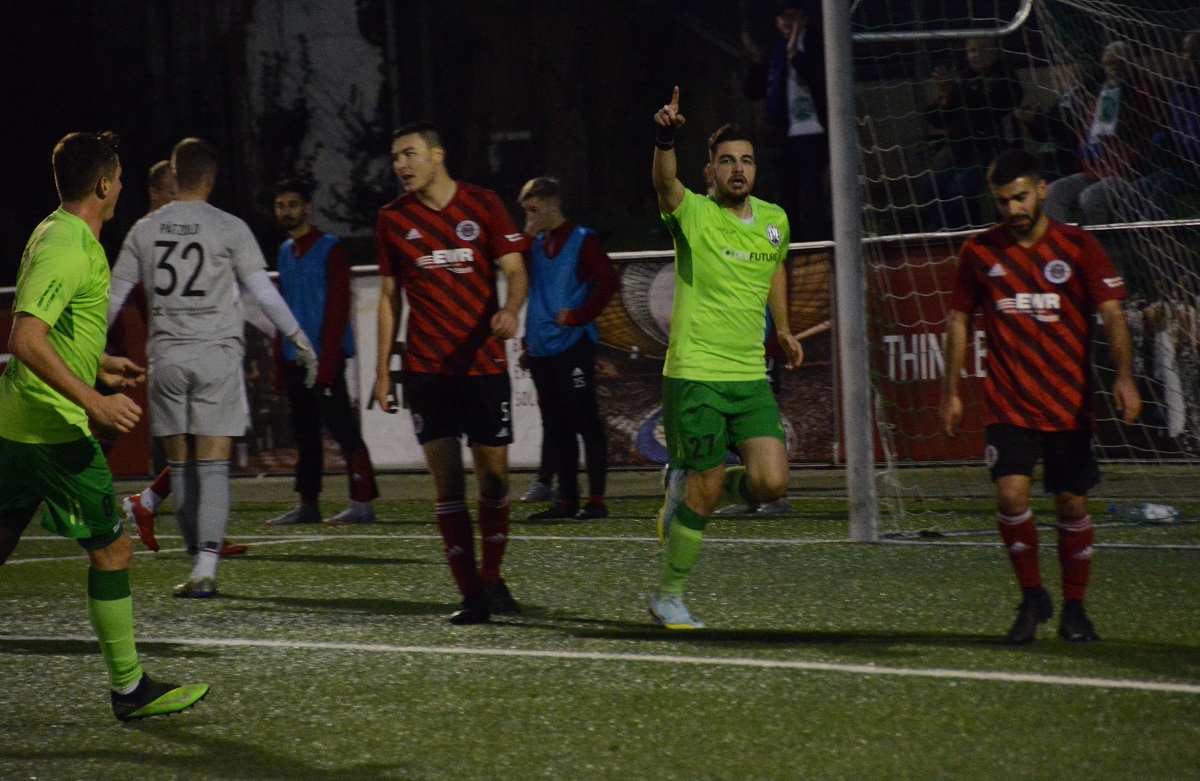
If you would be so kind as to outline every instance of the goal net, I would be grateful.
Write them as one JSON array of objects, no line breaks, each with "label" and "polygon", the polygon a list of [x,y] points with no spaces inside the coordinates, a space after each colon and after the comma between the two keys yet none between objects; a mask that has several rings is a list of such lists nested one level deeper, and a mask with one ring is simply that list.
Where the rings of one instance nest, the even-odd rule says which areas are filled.
[{"label": "goal net", "polygon": [[969,341],[963,389],[966,408],[962,430],[954,440],[940,434],[937,406],[944,367],[945,318],[958,248],[966,237],[995,219],[985,185],[985,165],[1001,148],[1022,147],[1038,155],[1051,185],[1047,213],[1092,228],[1127,280],[1131,297],[1126,312],[1135,350],[1134,367],[1145,410],[1133,426],[1119,424],[1108,393],[1113,375],[1106,344],[1099,340],[1094,356],[1097,418],[1096,446],[1106,477],[1095,495],[1122,501],[1196,500],[1195,462],[1200,458],[1200,325],[1197,321],[1200,262],[1200,38],[1200,8],[1191,0],[1145,0],[1136,4],[1106,0],[1034,0],[1029,20],[1004,36],[994,36],[1020,14],[1020,0],[937,0],[908,4],[862,1],[854,5],[855,54],[873,385],[877,427],[878,491],[883,531],[934,525],[956,514],[955,500],[992,492],[982,472],[983,432],[982,388],[984,345],[981,330]]}]

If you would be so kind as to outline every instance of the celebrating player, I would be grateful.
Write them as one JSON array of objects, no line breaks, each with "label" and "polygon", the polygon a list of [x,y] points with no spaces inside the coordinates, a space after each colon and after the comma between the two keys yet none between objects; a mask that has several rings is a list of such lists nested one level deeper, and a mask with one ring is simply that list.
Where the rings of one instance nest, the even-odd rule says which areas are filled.
[{"label": "celebrating player", "polygon": [[53,149],[53,169],[62,206],[37,226],[25,249],[20,266],[9,347],[13,357],[0,380],[0,565],[8,558],[41,503],[47,504],[41,524],[50,532],[78,541],[88,554],[88,615],[97,634],[111,687],[111,704],[116,718],[125,721],[178,712],[190,707],[208,694],[208,684],[179,686],[152,680],[140,667],[134,639],[129,571],[133,547],[117,515],[112,477],[99,445],[89,430],[89,421],[100,430],[128,433],[139,420],[142,410],[125,394],[104,395],[92,388],[97,378],[118,391],[142,382],[143,370],[128,360],[103,354],[110,278],[107,259],[98,239],[102,224],[112,217],[121,189],[121,167],[112,133],[71,133]]},{"label": "celebrating player", "polygon": [[[745,132],[733,124],[720,127],[708,141],[713,178],[711,198],[689,191],[678,178],[673,140],[686,119],[679,111],[679,90],[676,86],[671,101],[655,114],[657,133],[652,174],[660,209],[675,241],[675,291],[663,389],[663,418],[668,448],[667,494],[659,516],[659,534],[666,547],[661,589],[650,600],[651,616],[671,630],[703,627],[682,602],[683,585],[698,556],[707,520],[718,506],[734,503],[768,503],[779,499],[787,489],[789,472],[780,413],[765,372],[763,337],[768,306],[789,368],[800,365],[804,352],[788,327],[784,262],[789,240],[789,224],[783,209],[751,196],[757,170],[753,143]],[[738,450],[745,466],[726,470],[725,457],[730,444]]]},{"label": "celebrating player", "polygon": [[316,356],[308,339],[267,275],[265,259],[246,222],[208,204],[218,173],[218,152],[209,142],[189,137],[176,144],[170,161],[178,184],[178,199],[143,218],[129,231],[113,271],[111,309],[118,309],[136,284],[144,282],[149,314],[149,398],[152,434],[162,440],[171,469],[170,479],[176,505],[176,518],[194,565],[187,581],[174,588],[175,597],[206,598],[217,596],[216,574],[230,506],[229,461],[233,437],[243,435],[250,423],[243,379],[244,325],[239,289],[255,297],[268,318],[296,347],[301,361],[309,368],[308,385],[316,379]]},{"label": "celebrating player", "polygon": [[[406,193],[381,209],[376,223],[380,285],[375,400],[390,413],[397,410],[390,368],[400,317],[400,289],[405,290],[409,311],[402,377],[405,398],[436,489],[435,511],[449,566],[463,599],[461,608],[448,618],[454,625],[488,622],[490,614],[510,614],[520,611],[500,574],[509,530],[507,446],[512,442],[509,378],[503,340],[517,336],[519,310],[526,297],[528,282],[521,253],[528,246],[495,193],[449,177],[439,132],[433,124],[420,121],[395,130],[391,150],[392,166]],[[465,500],[465,480],[459,439],[465,434],[470,448],[479,492],[478,509],[482,551],[481,567],[477,569],[470,516]],[[497,267],[507,278],[507,300],[500,307],[497,290]]]},{"label": "celebrating player", "polygon": [[988,179],[1002,222],[963,244],[947,322],[946,370],[939,412],[946,435],[953,436],[964,410],[958,391],[972,311],[980,310],[986,335],[986,460],[998,493],[998,527],[1024,597],[1006,639],[1013,644],[1032,642],[1038,626],[1053,617],[1053,607],[1039,571],[1037,530],[1029,499],[1033,466],[1040,456],[1044,463],[1044,490],[1055,495],[1063,601],[1058,634],[1066,641],[1092,641],[1100,639],[1082,606],[1091,571],[1094,533],[1085,495],[1100,479],[1091,445],[1093,399],[1089,359],[1094,315],[1099,314],[1117,373],[1111,389],[1115,406],[1126,424],[1134,422],[1142,407],[1131,372],[1131,345],[1121,303],[1127,296],[1125,284],[1097,240],[1084,230],[1050,220],[1042,210],[1047,188],[1035,157],[1019,149],[999,153],[989,170]]}]

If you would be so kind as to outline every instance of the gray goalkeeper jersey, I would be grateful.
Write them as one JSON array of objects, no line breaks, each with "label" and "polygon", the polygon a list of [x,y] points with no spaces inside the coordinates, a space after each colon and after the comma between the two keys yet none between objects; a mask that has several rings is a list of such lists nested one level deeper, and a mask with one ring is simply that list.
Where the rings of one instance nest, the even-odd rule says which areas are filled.
[{"label": "gray goalkeeper jersey", "polygon": [[203,201],[174,201],[140,219],[129,231],[112,272],[113,278],[143,284],[147,301],[150,358],[160,357],[173,344],[207,342],[243,343],[244,335],[243,311],[238,282],[267,267],[265,259],[246,222]]}]

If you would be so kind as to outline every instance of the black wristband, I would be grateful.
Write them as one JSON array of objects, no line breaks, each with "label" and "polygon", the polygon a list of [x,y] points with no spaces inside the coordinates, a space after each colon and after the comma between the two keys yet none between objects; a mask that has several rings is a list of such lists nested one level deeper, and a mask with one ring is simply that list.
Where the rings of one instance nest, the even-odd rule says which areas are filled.
[{"label": "black wristband", "polygon": [[655,146],[659,149],[665,151],[672,149],[674,145],[676,131],[674,127],[659,125],[657,129],[655,137]]}]

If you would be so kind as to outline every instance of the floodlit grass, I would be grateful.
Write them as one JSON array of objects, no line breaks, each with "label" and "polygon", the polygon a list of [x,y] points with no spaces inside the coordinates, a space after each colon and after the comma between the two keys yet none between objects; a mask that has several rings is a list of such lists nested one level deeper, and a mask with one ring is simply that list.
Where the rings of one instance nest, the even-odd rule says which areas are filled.
[{"label": "floodlit grass", "polygon": [[[169,514],[159,521],[164,554],[138,553],[133,570],[139,648],[145,668],[168,680],[211,682],[210,698],[185,714],[122,727],[110,716],[101,663],[84,610],[85,565],[77,547],[32,529],[0,576],[0,779],[614,779],[1200,779],[1199,524],[1102,527],[1097,542],[1138,546],[1099,549],[1089,610],[1105,642],[1080,646],[1057,641],[1053,621],[1031,647],[1000,646],[1018,598],[1003,553],[988,534],[990,504],[956,502],[935,537],[909,535],[875,546],[847,544],[844,500],[804,493],[818,478],[798,472],[791,517],[715,519],[690,586],[688,604],[712,629],[671,635],[651,625],[644,607],[662,559],[653,532],[656,474],[615,474],[611,519],[598,522],[524,523],[527,508],[516,506],[506,576],[525,613],[486,626],[455,628],[443,620],[457,601],[431,517],[427,477],[384,477],[379,523],[372,527],[264,527],[261,520],[287,509],[289,480],[238,480],[230,538],[251,544],[249,555],[222,563],[219,600],[185,603],[168,595],[188,570]],[[1043,566],[1052,594],[1059,583],[1051,533],[1043,532]],[[515,477],[514,496],[530,478]]]}]

